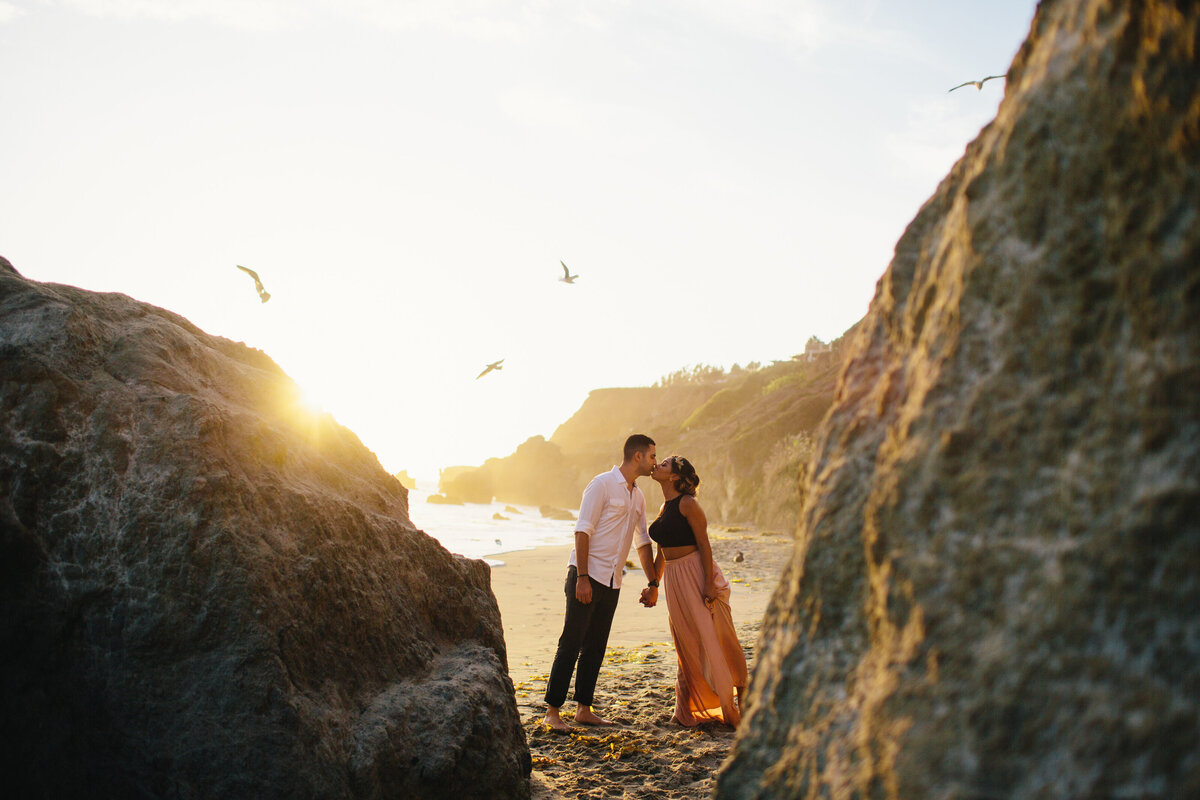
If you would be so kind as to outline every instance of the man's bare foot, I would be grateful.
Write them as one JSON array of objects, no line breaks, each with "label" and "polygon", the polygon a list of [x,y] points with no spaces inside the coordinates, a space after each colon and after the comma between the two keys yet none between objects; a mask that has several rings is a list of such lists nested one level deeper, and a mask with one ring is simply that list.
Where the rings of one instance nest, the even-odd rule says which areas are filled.
[{"label": "man's bare foot", "polygon": [[615,724],[596,715],[588,708],[581,707],[575,714],[575,721],[583,725],[600,726],[606,726]]},{"label": "man's bare foot", "polygon": [[572,729],[568,724],[561,719],[558,709],[549,707],[542,722],[555,731],[564,732],[568,732]]}]

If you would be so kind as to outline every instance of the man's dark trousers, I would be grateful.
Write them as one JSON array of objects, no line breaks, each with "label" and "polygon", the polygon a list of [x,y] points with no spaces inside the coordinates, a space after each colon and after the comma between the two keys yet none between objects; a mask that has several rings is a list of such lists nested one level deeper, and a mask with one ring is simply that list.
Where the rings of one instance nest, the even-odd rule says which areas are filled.
[{"label": "man's dark trousers", "polygon": [[549,706],[560,708],[565,703],[572,673],[578,660],[574,699],[580,705],[589,706],[593,704],[595,689],[620,591],[601,584],[589,577],[592,590],[592,601],[586,605],[578,601],[575,594],[578,571],[576,567],[570,566],[565,584],[566,604],[566,618],[547,685],[545,700]]}]

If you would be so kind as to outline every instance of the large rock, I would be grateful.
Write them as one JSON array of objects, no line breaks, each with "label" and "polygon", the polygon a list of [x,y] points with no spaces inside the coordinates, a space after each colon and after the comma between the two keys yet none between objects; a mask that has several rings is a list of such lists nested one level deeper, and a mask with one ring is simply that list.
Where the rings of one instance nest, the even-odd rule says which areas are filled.
[{"label": "large rock", "polygon": [[851,349],[809,471],[796,552],[768,611],[744,724],[717,784],[720,798],[1200,798],[1200,66],[1200,3],[1121,0],[1041,2],[1030,35],[1014,62],[1001,108],[906,231]]},{"label": "large rock", "polygon": [[265,354],[204,333],[177,316],[126,297],[27,281],[0,258],[0,736],[6,794],[16,797],[527,798],[530,761],[507,670],[501,623],[485,563],[453,556],[409,522],[406,493],[350,431],[299,406],[295,386]]}]

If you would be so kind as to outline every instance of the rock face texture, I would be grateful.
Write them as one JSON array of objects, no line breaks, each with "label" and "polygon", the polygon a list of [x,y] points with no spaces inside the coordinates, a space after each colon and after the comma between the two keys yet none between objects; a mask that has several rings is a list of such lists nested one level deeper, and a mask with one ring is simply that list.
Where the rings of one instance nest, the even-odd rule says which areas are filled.
[{"label": "rock face texture", "polygon": [[0,258],[0,735],[7,795],[16,797],[527,798],[530,759],[507,672],[501,623],[486,564],[452,555],[408,521],[406,492],[351,432],[298,406],[296,386],[261,352],[205,334],[180,317],[131,299],[25,280]]},{"label": "rock face texture", "polygon": [[720,798],[1200,798],[1200,126],[1200,3],[1118,0],[1045,1],[1011,70],[1002,107],[905,232],[848,356],[810,464],[795,555],[768,610],[744,724],[717,784]]}]

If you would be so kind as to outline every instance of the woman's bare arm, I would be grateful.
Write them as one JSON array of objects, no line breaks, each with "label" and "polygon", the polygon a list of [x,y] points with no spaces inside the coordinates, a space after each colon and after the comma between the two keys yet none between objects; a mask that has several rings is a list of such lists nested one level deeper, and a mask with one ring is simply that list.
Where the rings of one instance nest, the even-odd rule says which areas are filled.
[{"label": "woman's bare arm", "polygon": [[700,555],[705,577],[705,599],[714,599],[716,595],[714,576],[715,572],[714,568],[710,542],[707,532],[707,519],[698,501],[690,495],[686,495],[680,500],[679,509],[692,529]]}]

